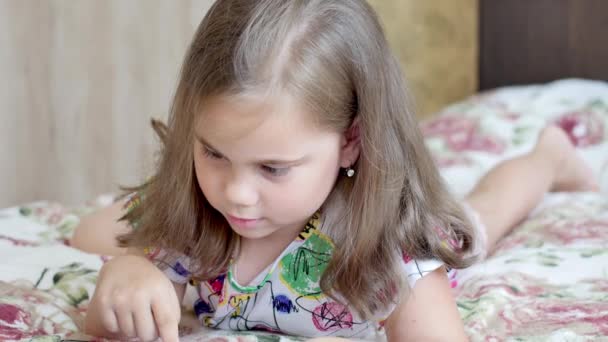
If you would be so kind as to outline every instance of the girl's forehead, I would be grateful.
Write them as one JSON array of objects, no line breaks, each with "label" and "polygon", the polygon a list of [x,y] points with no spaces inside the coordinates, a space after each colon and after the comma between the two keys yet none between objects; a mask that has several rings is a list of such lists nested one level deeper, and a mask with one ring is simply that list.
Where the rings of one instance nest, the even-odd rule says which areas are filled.
[{"label": "girl's forehead", "polygon": [[230,149],[238,145],[242,147],[249,145],[268,150],[278,151],[305,145],[311,140],[318,139],[324,132],[317,123],[314,115],[289,98],[285,97],[269,99],[261,99],[251,96],[228,97],[224,96],[210,99],[204,102],[195,125],[195,134],[218,148],[224,147]]}]

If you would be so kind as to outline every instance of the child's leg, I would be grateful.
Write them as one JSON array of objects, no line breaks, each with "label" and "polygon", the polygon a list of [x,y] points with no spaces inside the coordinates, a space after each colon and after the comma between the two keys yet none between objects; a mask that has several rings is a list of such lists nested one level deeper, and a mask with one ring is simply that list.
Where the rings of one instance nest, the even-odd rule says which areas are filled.
[{"label": "child's leg", "polygon": [[592,171],[576,153],[566,134],[560,129],[551,125],[543,130],[533,151],[525,155],[502,162],[485,175],[466,198],[466,202],[478,212],[487,231],[488,245],[488,251],[492,251],[499,239],[509,232],[514,226],[527,217],[530,211],[539,204],[546,192],[551,191],[597,191],[598,187],[594,179]]},{"label": "child's leg", "polygon": [[128,199],[123,199],[109,206],[92,213],[81,218],[79,225],[76,228],[70,242],[71,246],[82,250],[86,252],[91,253],[114,256],[124,254],[127,249],[118,247],[116,239],[116,235],[127,233],[130,229],[126,222],[117,220],[125,214],[123,207]]}]

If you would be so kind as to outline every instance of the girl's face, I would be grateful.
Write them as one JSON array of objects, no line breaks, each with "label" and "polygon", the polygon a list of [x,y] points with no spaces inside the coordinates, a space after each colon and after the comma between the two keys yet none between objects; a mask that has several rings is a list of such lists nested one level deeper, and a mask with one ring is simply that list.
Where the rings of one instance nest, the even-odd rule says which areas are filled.
[{"label": "girl's face", "polygon": [[310,217],[320,208],[332,189],[340,168],[353,164],[356,159],[348,140],[340,133],[321,129],[314,121],[314,116],[306,112],[288,100],[264,102],[248,97],[231,98],[217,97],[208,102],[195,127],[194,160],[198,184],[209,203],[224,216],[234,231],[245,239],[278,238],[282,236],[294,238]]}]

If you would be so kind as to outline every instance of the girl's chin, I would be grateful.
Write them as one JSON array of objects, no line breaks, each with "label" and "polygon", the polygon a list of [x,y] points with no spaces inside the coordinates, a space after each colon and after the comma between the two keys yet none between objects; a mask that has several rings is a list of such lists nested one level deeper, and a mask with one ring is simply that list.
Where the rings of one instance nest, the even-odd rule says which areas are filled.
[{"label": "girl's chin", "polygon": [[269,231],[264,229],[240,229],[233,227],[231,227],[234,232],[242,238],[254,240],[261,239],[265,238],[271,235],[272,235],[273,231]]}]

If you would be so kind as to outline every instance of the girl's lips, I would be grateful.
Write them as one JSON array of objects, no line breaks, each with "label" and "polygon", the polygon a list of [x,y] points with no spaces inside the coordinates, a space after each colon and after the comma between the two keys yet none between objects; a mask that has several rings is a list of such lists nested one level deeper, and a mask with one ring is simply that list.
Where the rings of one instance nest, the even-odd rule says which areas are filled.
[{"label": "girl's lips", "polygon": [[247,229],[254,228],[256,225],[260,220],[261,219],[246,219],[235,217],[231,215],[226,215],[227,219],[231,225],[238,226],[236,227]]}]

